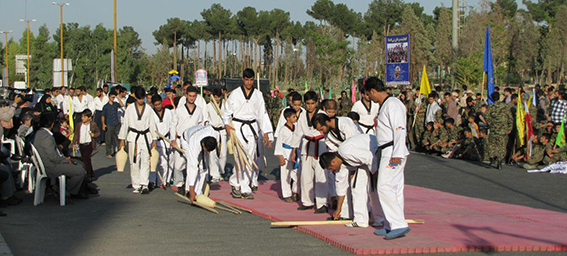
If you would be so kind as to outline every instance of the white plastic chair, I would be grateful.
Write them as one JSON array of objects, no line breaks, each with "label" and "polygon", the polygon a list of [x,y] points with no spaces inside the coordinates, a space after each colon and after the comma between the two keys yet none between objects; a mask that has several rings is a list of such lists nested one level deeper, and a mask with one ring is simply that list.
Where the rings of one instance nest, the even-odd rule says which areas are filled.
[{"label": "white plastic chair", "polygon": [[25,144],[23,140],[18,136],[16,136],[16,146],[18,150],[20,156],[20,160],[18,162],[18,167],[20,172],[18,180],[21,189],[24,187],[26,180],[28,181],[28,186],[27,193],[33,193],[34,189],[34,176],[35,168],[30,160],[26,156],[24,150]]},{"label": "white plastic chair", "polygon": [[12,139],[7,139],[2,135],[1,139],[1,143],[4,144],[9,144],[10,146],[10,152],[13,156],[15,153],[15,141]]},{"label": "white plastic chair", "polygon": [[[36,146],[31,145],[32,151],[32,160],[36,168],[37,172],[34,200],[34,207],[44,202],[46,184],[48,177],[40,155],[35,147]],[[58,177],[59,183],[60,206],[65,206],[66,184],[66,175],[62,175]]]}]

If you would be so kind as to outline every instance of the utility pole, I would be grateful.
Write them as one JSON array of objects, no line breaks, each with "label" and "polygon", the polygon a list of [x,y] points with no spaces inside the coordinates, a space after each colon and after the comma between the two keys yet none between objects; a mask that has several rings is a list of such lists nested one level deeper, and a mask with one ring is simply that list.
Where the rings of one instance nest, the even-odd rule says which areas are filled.
[{"label": "utility pole", "polygon": [[52,2],[53,5],[58,5],[60,8],[60,40],[61,68],[61,86],[64,86],[64,68],[63,49],[63,6],[68,6],[71,4],[67,3],[62,3]]},{"label": "utility pole", "polygon": [[[452,60],[453,66],[456,61],[456,57],[458,52],[458,48],[459,28],[460,24],[459,21],[460,11],[459,0],[452,0]],[[454,70],[451,70],[451,73],[453,88],[455,84],[455,80],[453,76]]]},{"label": "utility pole", "polygon": [[4,64],[6,69],[6,81],[5,83],[8,88],[9,86],[9,77],[8,52],[8,34],[12,32],[12,30],[8,30],[10,31],[0,31],[0,34],[4,34],[5,36],[5,60]]},{"label": "utility pole", "polygon": [[29,26],[30,22],[34,22],[37,20],[33,19],[29,20],[29,19],[25,18],[27,19],[20,19],[20,21],[25,22],[26,22],[26,27],[27,51],[27,58],[26,75],[26,79],[27,87],[30,88],[31,88],[30,83],[30,73],[31,69],[30,62],[30,38],[29,40],[30,34],[30,30]]},{"label": "utility pole", "polygon": [[114,64],[113,62],[114,68],[114,81],[112,82],[116,82],[118,81],[117,74],[117,0],[114,0],[114,53],[113,51],[114,57]]}]

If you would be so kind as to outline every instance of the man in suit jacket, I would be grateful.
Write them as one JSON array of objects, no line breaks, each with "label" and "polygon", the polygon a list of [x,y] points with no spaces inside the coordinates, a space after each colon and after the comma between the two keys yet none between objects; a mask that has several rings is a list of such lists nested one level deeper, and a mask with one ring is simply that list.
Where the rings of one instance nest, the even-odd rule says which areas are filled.
[{"label": "man in suit jacket", "polygon": [[87,179],[91,182],[94,178],[94,173],[91,160],[92,152],[96,149],[97,145],[96,138],[100,136],[101,133],[96,123],[92,121],[92,113],[90,109],[85,109],[81,115],[81,122],[75,127],[73,141],[73,148],[76,149],[78,144],[80,150],[83,162],[84,162],[87,174]]},{"label": "man in suit jacket", "polygon": [[66,158],[60,153],[52,133],[51,130],[53,128],[54,122],[50,115],[41,115],[40,120],[40,129],[36,133],[33,142],[33,144],[37,150],[43,162],[48,177],[53,178],[59,177],[61,175],[65,175],[67,178],[66,188],[68,193],[79,198],[88,198],[88,194],[84,191],[80,191],[85,177],[85,171],[83,167],[71,161],[68,157]]}]

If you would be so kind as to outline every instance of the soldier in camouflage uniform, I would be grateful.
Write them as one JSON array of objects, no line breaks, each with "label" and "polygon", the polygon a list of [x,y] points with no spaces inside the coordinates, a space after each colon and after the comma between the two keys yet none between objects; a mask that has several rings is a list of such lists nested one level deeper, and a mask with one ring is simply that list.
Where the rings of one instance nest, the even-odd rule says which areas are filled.
[{"label": "soldier in camouflage uniform", "polygon": [[425,101],[426,99],[422,97],[422,98],[418,100],[421,102],[417,107],[417,114],[415,117],[415,125],[413,126],[414,134],[416,141],[422,141],[422,136],[425,130],[425,123],[426,111],[427,105]]},{"label": "soldier in camouflage uniform", "polygon": [[432,142],[429,148],[432,152],[433,153],[443,153],[444,146],[442,146],[448,139],[447,131],[446,130],[441,123],[437,122],[435,122],[434,126],[434,130],[432,133],[431,138],[431,142]]},{"label": "soldier in camouflage uniform", "polygon": [[431,122],[426,125],[426,129],[420,137],[421,139],[421,146],[427,150],[432,143],[432,134],[434,130],[434,124],[435,123]]},{"label": "soldier in camouflage uniform", "polygon": [[346,116],[351,110],[353,105],[352,101],[348,96],[346,91],[342,91],[341,94],[341,98],[338,99],[339,104],[337,116]]},{"label": "soldier in camouflage uniform", "polygon": [[277,93],[273,98],[268,92],[267,97],[268,97],[267,104],[267,109],[270,120],[272,124],[272,127],[276,127],[278,121],[280,116],[280,108],[282,107],[281,100],[278,94],[280,93]]},{"label": "soldier in camouflage uniform", "polygon": [[489,127],[490,132],[489,136],[488,153],[491,158],[491,165],[495,163],[494,167],[498,169],[502,169],[502,162],[506,155],[506,148],[508,135],[512,129],[514,120],[508,107],[505,103],[499,101],[500,97],[500,93],[492,93],[492,99],[495,103],[488,106],[488,110],[485,114],[485,118]]},{"label": "soldier in camouflage uniform", "polygon": [[490,159],[489,155],[487,151],[488,147],[488,137],[487,130],[484,128],[480,128],[479,131],[479,141],[477,145],[479,147],[479,151],[482,163],[483,162],[488,162]]},{"label": "soldier in camouflage uniform", "polygon": [[544,134],[544,135],[540,137],[539,143],[536,143],[533,147],[531,152],[531,156],[526,154],[524,158],[525,158],[525,162],[522,166],[523,168],[528,169],[536,169],[538,168],[538,164],[542,162],[544,160],[546,149],[546,145],[549,141],[548,142],[549,137],[549,134]]},{"label": "soldier in camouflage uniform", "polygon": [[472,132],[470,128],[466,126],[463,130],[463,135],[464,133],[465,138],[461,143],[459,147],[455,149],[455,151],[454,155],[458,158],[465,159],[473,161],[477,161],[481,160],[477,139],[472,136]]}]

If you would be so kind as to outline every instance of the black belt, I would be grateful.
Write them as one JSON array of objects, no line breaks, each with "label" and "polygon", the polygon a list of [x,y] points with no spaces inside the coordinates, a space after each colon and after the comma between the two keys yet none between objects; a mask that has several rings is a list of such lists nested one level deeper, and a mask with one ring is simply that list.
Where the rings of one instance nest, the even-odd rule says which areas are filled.
[{"label": "black belt", "polygon": [[374,129],[374,126],[372,125],[366,125],[362,123],[359,122],[358,124],[363,127],[367,129],[365,133],[367,134],[368,132]]},{"label": "black belt", "polygon": [[166,133],[163,137],[159,137],[157,140],[158,141],[162,141],[164,136],[165,137],[168,138],[166,137],[170,136],[170,132]]},{"label": "black belt", "polygon": [[305,139],[308,140],[308,144],[306,146],[306,152],[307,156],[309,154],[309,150],[310,144],[311,142],[315,143],[315,153],[314,158],[317,159],[318,159],[319,147],[319,141],[323,139],[324,139],[324,135],[318,135],[320,136],[315,136],[309,137],[311,136],[305,136]]},{"label": "black belt", "polygon": [[129,128],[129,131],[132,132],[136,133],[137,135],[134,142],[135,143],[134,154],[134,161],[132,162],[136,163],[137,148],[138,144],[137,142],[140,136],[144,135],[144,137],[148,151],[148,153],[151,153],[150,145],[148,140],[146,134],[150,132],[149,128],[143,131],[140,131],[133,128]]},{"label": "black belt", "polygon": [[220,149],[222,145],[221,135],[221,131],[225,130],[225,127],[223,126],[217,127],[219,128],[212,126],[213,129],[219,133],[219,137],[217,149],[217,157],[220,157]]},{"label": "black belt", "polygon": [[258,158],[259,154],[258,135],[256,131],[254,129],[252,125],[254,123],[256,123],[256,120],[244,120],[236,118],[233,118],[232,120],[237,122],[242,123],[240,130],[242,136],[245,142],[248,143],[248,141],[244,135],[243,130],[244,125],[250,126],[249,127],[253,134],[256,141],[257,148],[256,155]]}]

